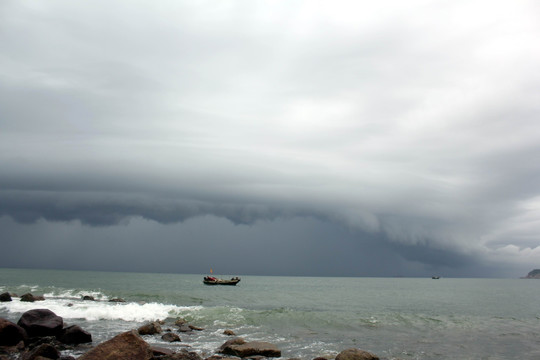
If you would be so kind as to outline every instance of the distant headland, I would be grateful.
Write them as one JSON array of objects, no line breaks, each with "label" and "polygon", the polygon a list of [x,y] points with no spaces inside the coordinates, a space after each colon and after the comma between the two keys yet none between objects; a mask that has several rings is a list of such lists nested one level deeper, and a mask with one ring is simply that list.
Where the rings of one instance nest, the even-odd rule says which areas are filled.
[{"label": "distant headland", "polygon": [[527,274],[527,276],[521,278],[528,279],[540,279],[540,269],[535,269],[531,271]]}]

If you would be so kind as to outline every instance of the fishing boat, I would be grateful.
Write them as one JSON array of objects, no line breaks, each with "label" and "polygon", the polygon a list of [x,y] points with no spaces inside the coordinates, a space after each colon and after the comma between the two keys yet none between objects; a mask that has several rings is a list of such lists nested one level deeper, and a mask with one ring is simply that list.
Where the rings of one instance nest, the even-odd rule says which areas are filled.
[{"label": "fishing boat", "polygon": [[238,277],[234,277],[229,280],[216,278],[212,276],[207,276],[203,278],[203,283],[207,285],[236,285],[239,281],[240,283],[240,278]]}]

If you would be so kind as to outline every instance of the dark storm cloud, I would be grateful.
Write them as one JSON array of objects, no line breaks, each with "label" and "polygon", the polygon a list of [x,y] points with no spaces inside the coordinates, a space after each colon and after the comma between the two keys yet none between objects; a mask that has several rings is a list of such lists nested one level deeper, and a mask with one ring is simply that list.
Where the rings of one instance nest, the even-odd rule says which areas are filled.
[{"label": "dark storm cloud", "polygon": [[30,193],[19,191],[1,191],[2,200],[0,204],[0,215],[8,215],[18,222],[33,223],[41,219],[49,221],[73,221],[78,220],[82,223],[93,226],[100,226],[117,225],[128,220],[133,217],[139,217],[165,224],[185,221],[190,218],[207,215],[212,215],[224,218],[235,224],[253,224],[259,220],[275,220],[282,217],[315,216],[313,212],[278,210],[268,206],[252,204],[211,203],[192,200],[175,200],[147,196],[98,193],[57,193],[42,191],[38,191]]},{"label": "dark storm cloud", "polygon": [[[539,7],[534,2],[458,1],[444,4],[428,1],[338,2],[273,2],[251,1],[196,3],[176,1],[134,5],[124,1],[81,3],[58,1],[43,2],[3,1],[0,8],[0,214],[32,227],[44,220],[69,227],[78,222],[110,231],[144,218],[163,225],[215,217],[258,228],[268,221],[278,224],[308,219],[350,231],[356,241],[378,251],[385,249],[409,264],[471,266],[475,263],[532,266],[540,261],[538,242],[540,206],[540,137],[538,126],[540,79],[537,69],[540,53],[536,44],[540,30],[536,16]],[[334,241],[329,234],[312,240],[318,244]],[[221,236],[233,238],[230,227]]]}]

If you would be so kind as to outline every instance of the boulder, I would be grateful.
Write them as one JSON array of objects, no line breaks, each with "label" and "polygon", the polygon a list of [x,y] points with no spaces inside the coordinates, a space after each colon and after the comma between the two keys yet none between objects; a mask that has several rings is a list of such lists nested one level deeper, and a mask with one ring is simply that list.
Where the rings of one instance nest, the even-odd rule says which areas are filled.
[{"label": "boulder", "polygon": [[173,333],[169,332],[167,333],[166,333],[160,338],[163,340],[169,342],[180,342],[181,340],[179,336]]},{"label": "boulder", "polygon": [[247,357],[260,355],[266,357],[281,357],[281,351],[274,344],[267,342],[257,341],[245,342],[245,340],[241,338],[237,338],[228,341],[221,346],[220,352],[227,355],[231,355],[241,357]]},{"label": "boulder", "polygon": [[25,293],[27,294],[23,294],[20,298],[20,301],[27,302],[32,302],[36,301],[35,296],[30,293]]},{"label": "boulder", "polygon": [[84,295],[82,298],[82,300],[87,301],[95,301],[95,298],[93,296],[89,295]]},{"label": "boulder", "polygon": [[336,356],[335,360],[379,360],[379,357],[371,353],[355,348],[350,348],[341,352]]},{"label": "boulder", "polygon": [[98,345],[81,356],[77,360],[151,360],[153,356],[150,346],[139,336],[135,330],[132,330],[118,335],[111,339]]},{"label": "boulder", "polygon": [[17,324],[23,328],[30,337],[49,336],[55,336],[63,329],[63,319],[48,309],[35,309],[24,312]]},{"label": "boulder", "polygon": [[45,300],[44,296],[40,295],[34,295],[30,293],[25,293],[27,294],[23,294],[20,298],[20,301],[27,302],[43,301]]},{"label": "boulder", "polygon": [[6,319],[0,318],[0,346],[13,346],[17,345],[21,341],[26,341],[27,336],[26,332],[23,328],[16,324]]},{"label": "boulder", "polygon": [[78,325],[72,325],[62,329],[57,338],[59,341],[65,344],[75,344],[88,343],[92,342],[92,337],[90,333],[84,330]]},{"label": "boulder", "polygon": [[60,359],[60,352],[56,348],[49,344],[41,344],[23,355],[21,358],[23,360],[37,360],[41,358],[52,359]]},{"label": "boulder", "polygon": [[229,336],[234,336],[237,334],[233,333],[235,332],[229,329],[228,329],[224,331],[223,334]]},{"label": "boulder", "polygon": [[205,329],[203,328],[192,325],[188,325],[188,327],[192,330],[198,331],[202,331]]},{"label": "boulder", "polygon": [[11,296],[8,292],[3,292],[5,293],[0,294],[0,302],[8,302],[12,301],[12,297]]},{"label": "boulder", "polygon": [[141,335],[152,335],[161,333],[162,331],[160,324],[158,322],[154,321],[154,322],[149,323],[139,327],[138,332]]}]

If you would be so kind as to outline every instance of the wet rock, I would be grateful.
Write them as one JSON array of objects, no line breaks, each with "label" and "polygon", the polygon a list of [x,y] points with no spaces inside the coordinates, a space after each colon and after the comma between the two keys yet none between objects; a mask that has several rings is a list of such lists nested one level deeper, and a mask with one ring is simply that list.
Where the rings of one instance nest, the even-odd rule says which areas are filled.
[{"label": "wet rock", "polygon": [[158,322],[154,321],[154,322],[149,323],[139,327],[138,332],[141,335],[152,335],[161,333],[162,331],[160,324]]},{"label": "wet rock", "polygon": [[55,336],[62,330],[63,324],[63,319],[48,309],[34,309],[26,312],[22,315],[17,324],[23,328],[29,337],[44,336]]},{"label": "wet rock", "polygon": [[226,357],[218,355],[213,355],[209,357],[204,360],[240,360],[240,358],[236,357]]},{"label": "wet rock", "polygon": [[6,319],[0,318],[0,346],[13,346],[17,345],[20,341],[26,341],[27,335],[25,330],[20,326]]},{"label": "wet rock", "polygon": [[166,355],[162,357],[159,357],[159,360],[203,360],[202,357],[195,352],[190,352],[184,349],[183,349],[178,352],[174,354],[170,355]]},{"label": "wet rock", "polygon": [[224,354],[236,356],[244,358],[245,357],[257,356],[258,355],[266,357],[281,357],[281,352],[276,345],[267,342],[257,341],[245,342],[245,340],[241,338],[237,338],[228,341],[221,346],[220,352]]},{"label": "wet rock", "polygon": [[202,331],[205,329],[203,328],[192,325],[188,325],[188,327],[192,330],[198,331]]},{"label": "wet rock", "polygon": [[11,295],[7,292],[0,294],[0,302],[8,302],[12,301],[12,299]]},{"label": "wet rock", "polygon": [[150,346],[133,330],[120,334],[109,340],[100,344],[77,359],[79,360],[151,360],[153,356]]},{"label": "wet rock", "polygon": [[27,302],[43,301],[46,299],[42,296],[38,295],[34,295],[30,293],[25,293],[27,294],[23,294],[20,298],[20,301]]},{"label": "wet rock", "polygon": [[78,325],[72,325],[62,329],[62,330],[57,337],[59,341],[65,344],[77,344],[88,343],[92,342],[92,337],[90,333],[84,330]]},{"label": "wet rock", "polygon": [[60,352],[56,348],[49,344],[42,344],[37,347],[22,355],[21,360],[38,360],[39,358],[54,359],[60,359]]},{"label": "wet rock", "polygon": [[236,335],[235,332],[229,329],[228,329],[224,331],[223,334],[229,336],[234,336]]},{"label": "wet rock", "polygon": [[160,347],[154,346],[152,346],[151,349],[152,352],[154,357],[158,357],[161,359],[162,356],[168,355],[172,355],[175,353],[172,350]]},{"label": "wet rock", "polygon": [[93,296],[89,295],[84,295],[82,298],[82,300],[87,301],[95,301],[95,298]]},{"label": "wet rock", "polygon": [[169,342],[180,342],[181,340],[179,336],[173,333],[169,332],[167,333],[166,333],[160,338],[163,340]]},{"label": "wet rock", "polygon": [[190,332],[194,330],[190,327],[190,326],[186,324],[183,324],[178,327],[178,331],[181,332],[185,333],[186,332]]},{"label": "wet rock", "polygon": [[112,298],[114,299],[110,299],[109,302],[124,303],[127,301],[121,298]]},{"label": "wet rock", "polygon": [[249,356],[242,359],[244,360],[265,360],[266,358],[265,356],[257,355],[253,355],[255,356]]},{"label": "wet rock", "polygon": [[[2,360],[2,355],[8,355],[16,356],[13,354],[18,354],[22,352],[25,348],[25,344],[24,341],[21,341],[15,345],[11,346],[0,346],[0,360]],[[12,358],[11,356],[10,359]]]},{"label": "wet rock", "polygon": [[229,347],[233,345],[239,345],[244,344],[246,343],[245,339],[241,338],[242,337],[238,337],[227,341],[223,344],[221,346],[218,350],[218,352],[223,353]]},{"label": "wet rock", "polygon": [[20,298],[20,301],[27,302],[32,302],[36,301],[35,296],[30,293],[25,293],[27,294],[23,294]]},{"label": "wet rock", "polygon": [[366,351],[355,348],[351,348],[345,350],[341,352],[336,356],[335,360],[380,360],[378,359],[380,358],[373,354]]},{"label": "wet rock", "polygon": [[177,318],[175,322],[175,325],[178,326],[184,325],[187,321],[185,319],[181,318]]},{"label": "wet rock", "polygon": [[45,336],[43,337],[39,337],[29,338],[27,347],[31,350],[44,344],[49,345],[61,351],[64,350],[72,348],[68,345],[64,344],[57,340],[58,339],[54,336]]}]

